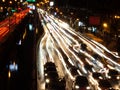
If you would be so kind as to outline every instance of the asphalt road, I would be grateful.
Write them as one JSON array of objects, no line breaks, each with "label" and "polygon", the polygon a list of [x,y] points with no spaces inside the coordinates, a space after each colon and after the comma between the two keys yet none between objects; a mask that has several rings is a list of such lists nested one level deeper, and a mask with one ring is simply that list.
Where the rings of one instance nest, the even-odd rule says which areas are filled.
[{"label": "asphalt road", "polygon": [[[71,90],[72,86],[72,82],[74,82],[75,75],[74,74],[71,70],[72,67],[77,68],[78,75],[86,76],[89,81],[94,89],[97,90],[98,87],[99,89],[99,85],[97,81],[92,77],[92,73],[94,72],[98,72],[104,75],[105,74],[106,75],[109,69],[111,69],[112,68],[108,66],[112,66],[114,69],[119,71],[119,62],[116,61],[119,60],[120,57],[108,49],[103,45],[97,42],[96,41],[97,37],[95,40],[78,32],[77,32],[73,29],[66,23],[57,18],[56,18],[45,11],[41,9],[39,10],[40,14],[40,19],[43,26],[44,32],[45,33],[39,45],[40,45],[39,50],[39,55],[40,55],[37,63],[38,65],[37,70],[38,68],[38,77],[40,77],[38,83],[39,84],[41,83],[38,88],[38,90],[40,90],[41,84],[44,88],[41,89],[43,90],[45,89],[44,84],[40,81],[44,82],[44,69],[43,65],[47,62],[51,61],[55,63],[57,67],[56,67],[58,70],[58,74],[66,79],[66,88],[69,90]],[[87,65],[93,65],[92,69],[90,72],[90,67],[88,68],[84,67]],[[95,55],[96,55],[100,56],[98,58],[100,59],[96,59]],[[119,87],[114,87],[114,84],[113,86],[114,88],[118,88]],[[62,68],[63,66],[64,68],[64,69]],[[94,71],[91,71],[93,70],[94,68]]]}]

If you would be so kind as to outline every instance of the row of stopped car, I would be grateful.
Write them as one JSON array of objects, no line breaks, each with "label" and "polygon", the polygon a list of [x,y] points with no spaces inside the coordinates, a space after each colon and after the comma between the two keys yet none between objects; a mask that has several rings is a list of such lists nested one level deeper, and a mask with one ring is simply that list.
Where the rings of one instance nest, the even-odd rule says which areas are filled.
[{"label": "row of stopped car", "polygon": [[91,79],[88,75],[88,77],[81,75],[77,75],[75,76],[75,80],[73,81],[72,90],[120,90],[120,75],[118,71],[110,69],[107,76],[106,76],[102,74],[97,72],[93,72],[91,75],[94,80],[98,83],[98,85],[96,84],[98,86],[93,86],[91,81],[89,80]]},{"label": "row of stopped car", "polygon": [[69,69],[71,73],[74,78],[72,86],[72,90],[120,90],[120,74],[117,70],[113,69],[109,69],[109,71],[105,74],[106,73],[94,72],[88,72],[91,74],[87,75],[81,75],[77,72],[78,70],[77,68],[73,66],[74,67],[72,67]]},{"label": "row of stopped car", "polygon": [[55,63],[51,62],[47,62],[44,66],[44,70],[45,84],[45,90],[65,90],[66,82],[65,84],[65,79],[64,78],[60,78],[58,74],[58,71],[57,71]]},{"label": "row of stopped car", "polygon": [[[113,69],[109,69],[109,72],[108,72],[106,77],[104,74],[96,72],[92,72],[92,77],[97,81],[99,85],[98,84],[99,89],[96,89],[92,88],[90,80],[91,79],[85,76],[81,75],[80,76],[77,72],[77,68],[72,67],[71,71],[70,69],[72,75],[75,77],[74,81],[72,85],[72,89],[70,90],[120,90],[120,87],[119,86],[116,88],[113,87],[114,84],[119,83],[120,83],[120,76],[119,72]],[[65,78],[59,78],[58,72],[57,71],[56,66],[55,64],[51,62],[47,62],[44,66],[45,83],[45,87],[46,89],[44,90],[65,90],[66,86],[66,82]]]},{"label": "row of stopped car", "polygon": [[99,84],[99,88],[100,86],[101,90],[120,90],[120,74],[117,70],[113,69],[109,69],[109,73],[108,71],[107,75],[105,75],[101,73],[96,72],[92,73],[93,79],[94,77],[95,81],[96,79]]},{"label": "row of stopped car", "polygon": [[[57,73],[56,65],[52,62],[48,62],[44,65],[44,69],[45,83],[45,90],[66,90],[66,82],[65,78],[59,78],[58,71]],[[74,82],[72,86],[71,90],[92,90],[89,84],[89,83],[88,79],[84,76],[77,75],[76,69],[72,67],[72,69],[71,73],[74,74],[75,78]]]}]

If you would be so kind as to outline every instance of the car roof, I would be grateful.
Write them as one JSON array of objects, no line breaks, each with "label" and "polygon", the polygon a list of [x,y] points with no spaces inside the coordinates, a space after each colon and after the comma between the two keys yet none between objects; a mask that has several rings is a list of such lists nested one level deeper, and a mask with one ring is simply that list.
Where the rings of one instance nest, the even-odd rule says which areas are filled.
[{"label": "car roof", "polygon": [[111,69],[109,69],[109,73],[107,74],[112,75],[119,75],[119,72],[115,70]]},{"label": "car roof", "polygon": [[97,72],[94,72],[92,73],[93,77],[97,77],[102,76],[102,74]]},{"label": "car roof", "polygon": [[45,63],[44,67],[49,66],[54,66],[56,65],[52,62],[48,62],[46,63]]},{"label": "car roof", "polygon": [[88,81],[87,77],[83,76],[77,75],[75,79],[75,83],[79,84],[80,86],[84,86],[89,85],[88,82]]},{"label": "car roof", "polygon": [[99,82],[99,86],[104,87],[108,87],[106,88],[112,87],[112,86],[108,80],[100,80]]},{"label": "car roof", "polygon": [[43,70],[46,72],[49,71],[57,71],[55,67],[51,66],[49,66]]},{"label": "car roof", "polygon": [[50,71],[47,73],[47,77],[52,78],[58,78],[58,73],[55,71]]}]

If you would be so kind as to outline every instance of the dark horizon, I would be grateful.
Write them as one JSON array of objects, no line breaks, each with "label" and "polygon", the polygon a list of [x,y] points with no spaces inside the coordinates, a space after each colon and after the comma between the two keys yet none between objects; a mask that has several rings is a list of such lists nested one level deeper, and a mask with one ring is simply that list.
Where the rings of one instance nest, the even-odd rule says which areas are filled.
[{"label": "dark horizon", "polygon": [[120,10],[120,5],[119,7],[120,1],[120,0],[67,0],[63,1],[59,0],[55,0],[55,2],[57,6],[65,7],[69,7],[72,8],[70,7],[77,8],[84,8],[95,11],[110,12],[117,12],[115,11],[119,12]]}]

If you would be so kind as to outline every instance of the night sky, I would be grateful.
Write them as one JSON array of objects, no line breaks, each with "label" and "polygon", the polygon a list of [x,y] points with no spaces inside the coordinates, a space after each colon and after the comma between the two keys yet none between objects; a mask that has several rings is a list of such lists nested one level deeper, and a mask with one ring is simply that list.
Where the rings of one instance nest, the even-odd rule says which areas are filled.
[{"label": "night sky", "polygon": [[83,8],[87,8],[95,10],[120,10],[120,0],[55,0],[58,5],[65,5],[63,6],[67,5],[71,7]]}]

